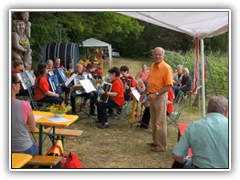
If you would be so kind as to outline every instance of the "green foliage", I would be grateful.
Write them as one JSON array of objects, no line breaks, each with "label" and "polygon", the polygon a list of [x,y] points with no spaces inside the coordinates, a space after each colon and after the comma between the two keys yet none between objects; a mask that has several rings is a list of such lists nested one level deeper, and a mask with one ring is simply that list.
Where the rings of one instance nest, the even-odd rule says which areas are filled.
[{"label": "green foliage", "polygon": [[[223,95],[227,96],[228,94],[229,80],[228,58],[228,54],[223,54],[210,52],[205,54],[205,58],[208,62],[208,65],[210,69],[213,78],[213,82],[212,81],[211,82],[209,70],[208,72],[206,68],[206,77],[205,88],[207,92],[208,93],[213,94],[213,83],[214,83],[215,86],[217,90],[217,93]],[[170,51],[166,51],[165,57],[165,61],[171,66],[173,70],[175,70],[178,64],[182,64],[184,67],[188,68],[193,79],[194,72],[195,60],[195,54],[194,50],[190,50],[185,53],[179,51],[178,53]],[[201,68],[202,64],[202,59],[200,55],[199,58],[199,81],[201,85],[202,83],[202,72]]]}]

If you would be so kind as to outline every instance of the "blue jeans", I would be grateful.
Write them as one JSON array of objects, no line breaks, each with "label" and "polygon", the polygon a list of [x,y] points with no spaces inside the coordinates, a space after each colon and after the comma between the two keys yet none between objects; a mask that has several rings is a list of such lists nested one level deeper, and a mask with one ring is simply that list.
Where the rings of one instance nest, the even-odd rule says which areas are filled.
[{"label": "blue jeans", "polygon": [[38,154],[38,147],[34,141],[32,145],[32,146],[28,149],[22,152],[22,153],[29,154],[33,156],[34,156]]}]

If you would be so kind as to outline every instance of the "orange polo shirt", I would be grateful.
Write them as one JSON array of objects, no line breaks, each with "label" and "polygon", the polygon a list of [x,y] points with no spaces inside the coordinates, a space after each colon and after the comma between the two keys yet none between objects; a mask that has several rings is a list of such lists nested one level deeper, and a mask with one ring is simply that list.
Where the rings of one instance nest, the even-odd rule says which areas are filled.
[{"label": "orange polo shirt", "polygon": [[162,88],[169,85],[171,86],[173,85],[172,80],[172,69],[163,59],[162,62],[157,65],[156,66],[154,62],[151,66],[150,71],[147,82],[148,84],[147,86],[148,92],[152,93],[156,93],[157,92]]}]

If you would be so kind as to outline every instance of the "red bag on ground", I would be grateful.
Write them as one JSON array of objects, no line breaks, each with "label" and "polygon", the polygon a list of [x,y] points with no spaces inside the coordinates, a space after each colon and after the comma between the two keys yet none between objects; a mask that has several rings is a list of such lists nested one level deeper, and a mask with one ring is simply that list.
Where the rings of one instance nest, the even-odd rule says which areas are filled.
[{"label": "red bag on ground", "polygon": [[69,152],[69,154],[68,155],[64,155],[61,161],[61,168],[82,168],[82,165],[76,154],[73,152]]}]

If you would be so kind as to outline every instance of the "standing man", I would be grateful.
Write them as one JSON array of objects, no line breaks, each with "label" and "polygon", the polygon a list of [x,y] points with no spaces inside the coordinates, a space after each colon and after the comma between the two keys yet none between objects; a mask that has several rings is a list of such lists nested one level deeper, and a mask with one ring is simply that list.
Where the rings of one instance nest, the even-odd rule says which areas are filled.
[{"label": "standing man", "polygon": [[153,55],[154,62],[151,66],[150,71],[147,82],[148,86],[147,85],[147,90],[141,95],[140,100],[142,102],[146,95],[148,95],[148,99],[150,102],[150,115],[151,119],[152,129],[153,142],[147,144],[151,147],[150,150],[156,152],[161,152],[166,151],[167,139],[167,130],[166,111],[167,101],[168,103],[167,97],[167,93],[170,88],[172,88],[172,69],[164,60],[164,53],[165,53],[164,49],[160,47],[156,47],[154,50]]}]

